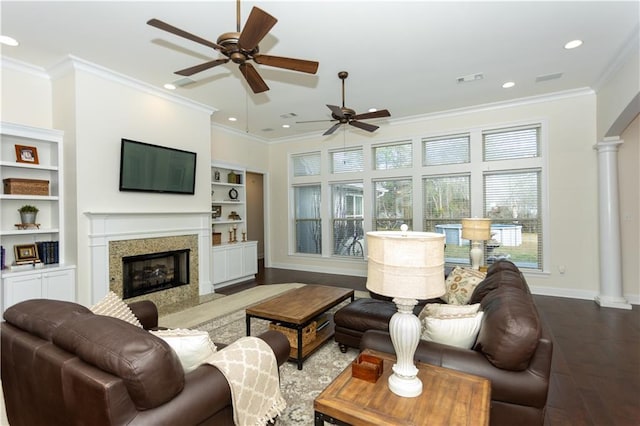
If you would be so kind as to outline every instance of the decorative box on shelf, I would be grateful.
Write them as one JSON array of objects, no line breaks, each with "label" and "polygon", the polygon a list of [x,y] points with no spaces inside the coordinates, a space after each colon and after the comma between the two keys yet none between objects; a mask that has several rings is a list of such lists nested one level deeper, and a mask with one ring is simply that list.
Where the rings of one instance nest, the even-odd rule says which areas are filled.
[{"label": "decorative box on shelf", "polygon": [[49,181],[45,180],[14,178],[8,178],[3,180],[4,186],[4,194],[28,195],[49,196]]},{"label": "decorative box on shelf", "polygon": [[213,232],[212,235],[212,244],[215,245],[220,245],[222,240],[221,236],[223,235],[219,232]]}]

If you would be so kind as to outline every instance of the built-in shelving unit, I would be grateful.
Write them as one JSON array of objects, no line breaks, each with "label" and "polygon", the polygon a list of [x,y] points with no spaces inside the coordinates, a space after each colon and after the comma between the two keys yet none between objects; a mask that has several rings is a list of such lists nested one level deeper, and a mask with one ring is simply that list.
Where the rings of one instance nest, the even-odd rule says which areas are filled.
[{"label": "built-in shelving unit", "polygon": [[[49,190],[47,195],[5,194],[4,187],[1,195],[0,243],[5,249],[4,269],[0,272],[2,283],[2,311],[18,302],[33,298],[51,298],[73,301],[75,297],[75,265],[66,264],[64,256],[64,219],[62,161],[63,132],[57,130],[36,128],[2,121],[0,125],[0,175],[3,181],[7,179],[31,179],[49,182]],[[57,256],[60,262],[45,265],[37,264],[38,268],[29,265],[15,266],[14,247],[50,241],[58,241]],[[39,209],[36,220],[38,227],[20,228],[15,225],[21,223],[18,209],[25,204],[34,205]],[[17,162],[16,145],[34,148],[38,158],[38,162]]]},{"label": "built-in shelving unit", "polygon": [[[247,224],[246,219],[246,172],[244,168],[228,164],[213,162],[211,166],[211,182],[212,228],[214,244],[212,248],[212,282],[217,288],[251,279],[257,272],[257,241],[246,241]],[[245,241],[243,241],[243,233],[245,233]]]}]

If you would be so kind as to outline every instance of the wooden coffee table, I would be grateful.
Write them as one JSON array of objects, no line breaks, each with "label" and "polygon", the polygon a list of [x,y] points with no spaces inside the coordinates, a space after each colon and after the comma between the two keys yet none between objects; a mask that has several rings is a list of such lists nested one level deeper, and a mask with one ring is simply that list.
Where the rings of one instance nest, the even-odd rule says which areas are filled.
[{"label": "wooden coffee table", "polygon": [[283,326],[297,331],[297,347],[291,347],[290,359],[297,362],[298,370],[302,370],[303,362],[308,356],[334,335],[334,326],[332,318],[328,325],[317,332],[314,340],[303,346],[302,332],[313,320],[333,307],[349,298],[354,301],[354,290],[336,287],[313,285],[307,285],[302,287],[288,291],[274,298],[252,306],[246,309],[246,332],[247,336],[251,335],[251,318],[256,318],[278,322]]},{"label": "wooden coffee table", "polygon": [[387,381],[396,356],[367,349],[363,353],[369,354],[382,358],[384,363],[383,373],[376,383],[372,383],[352,377],[350,365],[314,400],[315,426],[321,426],[326,422],[337,424],[388,426],[429,424],[434,425],[489,425],[491,382],[487,379],[428,364],[417,363],[418,375],[423,384],[423,393],[414,399],[397,396],[389,390]]}]

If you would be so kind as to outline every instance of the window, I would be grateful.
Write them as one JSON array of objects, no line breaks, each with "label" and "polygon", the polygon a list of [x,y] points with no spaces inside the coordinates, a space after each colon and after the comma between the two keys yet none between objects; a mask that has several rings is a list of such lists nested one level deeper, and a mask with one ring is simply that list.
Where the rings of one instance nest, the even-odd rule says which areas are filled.
[{"label": "window", "polygon": [[309,153],[296,155],[292,156],[293,168],[293,175],[297,177],[302,176],[315,176],[320,175],[320,161],[321,157],[319,152],[315,153]]},{"label": "window", "polygon": [[470,140],[469,135],[461,135],[459,136],[452,136],[423,139],[423,165],[428,166],[469,163],[470,159]]},{"label": "window", "polygon": [[375,164],[374,166],[375,170],[384,170],[406,168],[412,167],[412,145],[411,141],[390,145],[378,146],[373,148],[374,154]]},{"label": "window", "polygon": [[375,181],[375,213],[374,230],[400,230],[400,227],[403,223],[408,225],[409,229],[413,229],[413,196],[412,181],[409,179],[395,179],[395,180]]},{"label": "window", "polygon": [[295,232],[296,252],[301,253],[320,254],[322,249],[320,208],[321,204],[321,185],[307,185],[305,186],[295,186],[294,191],[295,219]]},{"label": "window", "polygon": [[363,184],[360,182],[352,183],[336,183],[331,185],[332,203],[333,239],[333,249],[332,254],[342,256],[350,256],[363,258],[364,254],[363,207]]},{"label": "window", "polygon": [[539,126],[529,128],[493,131],[483,133],[484,157],[484,161],[494,161],[512,159],[518,159],[536,157],[540,157]]},{"label": "window", "polygon": [[358,172],[363,171],[364,167],[363,152],[361,148],[357,149],[337,151],[331,152],[332,166],[332,173],[337,173]]},{"label": "window", "polygon": [[541,268],[542,240],[542,227],[539,213],[540,199],[540,170],[525,171],[496,173],[484,173],[484,201],[485,217],[492,218],[491,232],[492,238],[487,244],[487,253],[486,261],[490,263],[498,259],[507,258],[519,266],[536,269]]},{"label": "window", "polygon": [[452,175],[448,176],[442,176],[424,177],[423,182],[424,222],[424,231],[445,234],[445,258],[447,262],[456,263],[469,263],[469,250],[468,241],[461,239],[461,219],[471,217],[470,182],[470,175]]}]

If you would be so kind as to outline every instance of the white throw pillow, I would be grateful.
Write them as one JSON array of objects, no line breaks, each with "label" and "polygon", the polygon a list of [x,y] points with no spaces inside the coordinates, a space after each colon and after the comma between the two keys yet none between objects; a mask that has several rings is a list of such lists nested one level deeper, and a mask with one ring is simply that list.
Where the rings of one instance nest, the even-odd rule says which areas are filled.
[{"label": "white throw pillow", "polygon": [[[419,313],[418,318],[423,322],[426,317],[437,317],[441,318],[446,317],[474,317],[480,308],[480,303],[469,305],[451,305],[439,303],[430,303],[425,305],[421,312]],[[423,328],[424,330],[424,323]]]},{"label": "white throw pillow", "polygon": [[422,339],[435,342],[467,349],[471,348],[475,342],[480,328],[483,314],[482,310],[472,316],[452,317],[425,317],[423,322],[424,326],[422,335]]},{"label": "white throw pillow", "polygon": [[218,350],[215,345],[211,340],[208,332],[204,331],[184,329],[172,329],[170,330],[164,330],[150,331],[151,333],[167,342],[177,354],[183,367],[185,374],[195,369]]},{"label": "white throw pillow", "polygon": [[102,300],[93,305],[90,309],[94,314],[108,316],[117,318],[130,323],[143,329],[142,325],[128,306],[121,298],[112,291],[110,291]]}]

